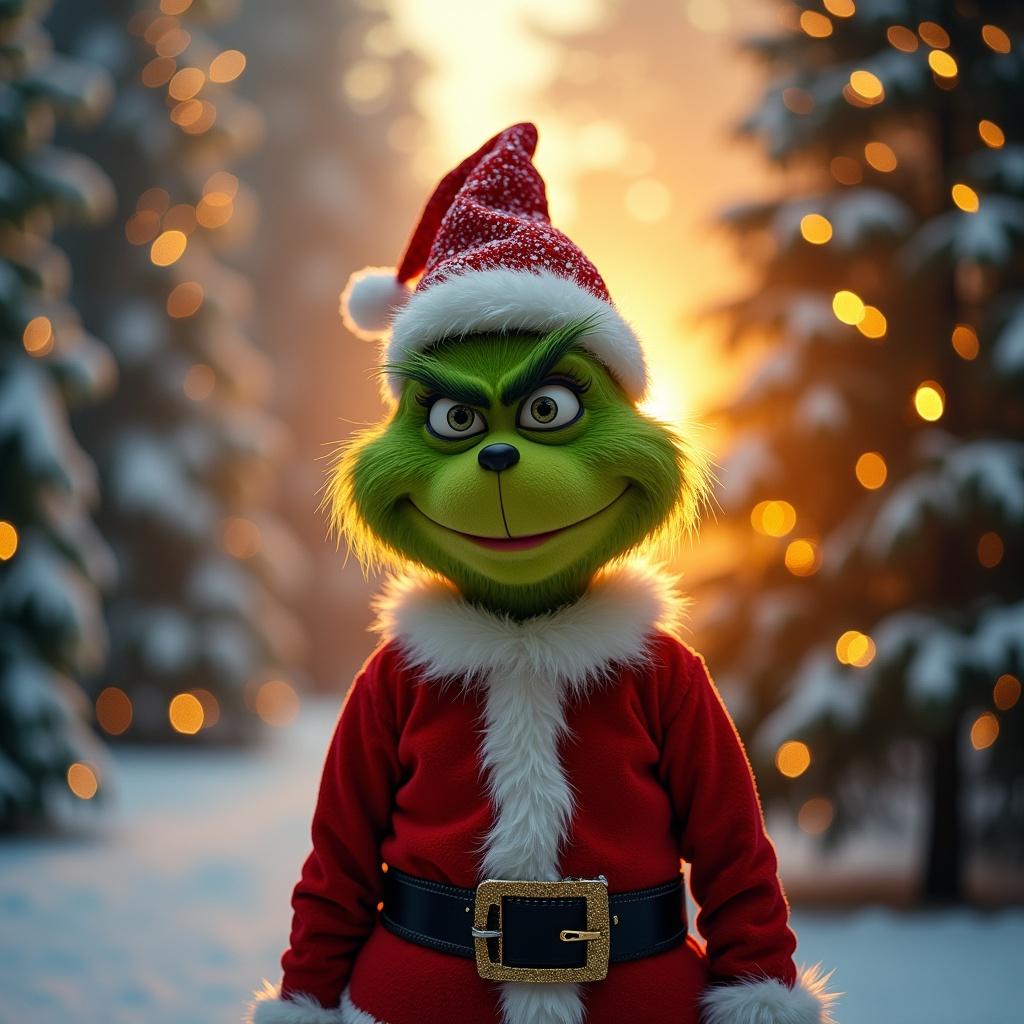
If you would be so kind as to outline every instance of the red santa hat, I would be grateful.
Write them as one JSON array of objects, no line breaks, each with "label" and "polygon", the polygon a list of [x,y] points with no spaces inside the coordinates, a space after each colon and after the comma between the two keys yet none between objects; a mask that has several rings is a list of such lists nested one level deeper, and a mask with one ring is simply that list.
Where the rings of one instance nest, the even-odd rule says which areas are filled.
[{"label": "red santa hat", "polygon": [[[633,400],[641,398],[648,384],[645,359],[636,333],[614,306],[599,271],[569,238],[551,226],[544,182],[532,162],[538,137],[535,125],[521,122],[493,137],[442,179],[427,203],[398,268],[367,268],[352,275],[340,299],[345,326],[363,339],[384,338],[380,359],[385,364],[426,349],[439,340],[473,333],[508,330],[546,332],[596,313],[594,325],[580,338],[580,344],[604,364]],[[393,396],[399,396],[401,381],[387,377]]]}]

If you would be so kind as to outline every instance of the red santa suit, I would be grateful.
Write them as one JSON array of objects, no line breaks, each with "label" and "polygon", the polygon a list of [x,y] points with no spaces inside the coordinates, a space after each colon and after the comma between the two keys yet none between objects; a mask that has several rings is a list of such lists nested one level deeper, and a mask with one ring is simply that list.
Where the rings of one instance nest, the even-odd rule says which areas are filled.
[{"label": "red santa suit", "polygon": [[[655,572],[628,566],[601,575],[579,601],[521,623],[467,604],[444,581],[415,579],[393,583],[379,609],[383,644],[367,663],[349,694],[328,753],[312,830],[313,848],[294,893],[294,919],[282,985],[259,993],[250,1018],[257,1024],[694,1024],[818,1024],[830,1020],[825,982],[815,971],[797,974],[787,908],[745,753],[701,659],[673,635],[677,601]],[[606,979],[586,984],[537,984],[484,981],[472,961],[412,944],[379,923],[384,863],[421,878],[468,888],[487,878],[543,880],[604,875],[612,892],[654,887],[678,875],[687,863],[704,947],[695,939],[643,960],[612,964]]]}]

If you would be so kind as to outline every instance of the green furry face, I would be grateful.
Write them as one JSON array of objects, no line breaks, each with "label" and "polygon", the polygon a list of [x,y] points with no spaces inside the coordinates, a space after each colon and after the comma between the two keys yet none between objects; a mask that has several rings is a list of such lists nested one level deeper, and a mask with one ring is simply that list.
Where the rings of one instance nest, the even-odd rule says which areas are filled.
[{"label": "green furry face", "polygon": [[601,365],[574,345],[584,326],[577,323],[539,340],[533,336],[479,336],[445,343],[389,369],[407,378],[400,403],[389,421],[357,438],[337,463],[329,493],[335,519],[364,563],[396,555],[447,576],[468,598],[519,617],[544,611],[577,597],[600,566],[626,552],[663,527],[691,525],[704,488],[700,464],[664,426],[640,414]]}]

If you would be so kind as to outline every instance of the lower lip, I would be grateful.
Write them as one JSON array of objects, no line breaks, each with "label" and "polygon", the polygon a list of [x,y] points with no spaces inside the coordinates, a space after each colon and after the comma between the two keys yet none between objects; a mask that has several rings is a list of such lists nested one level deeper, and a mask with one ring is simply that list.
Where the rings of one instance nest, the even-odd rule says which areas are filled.
[{"label": "lower lip", "polygon": [[561,530],[555,530],[544,533],[521,537],[494,538],[463,534],[468,539],[481,546],[489,549],[503,551],[515,551],[526,550],[540,546],[547,540],[561,532]]}]

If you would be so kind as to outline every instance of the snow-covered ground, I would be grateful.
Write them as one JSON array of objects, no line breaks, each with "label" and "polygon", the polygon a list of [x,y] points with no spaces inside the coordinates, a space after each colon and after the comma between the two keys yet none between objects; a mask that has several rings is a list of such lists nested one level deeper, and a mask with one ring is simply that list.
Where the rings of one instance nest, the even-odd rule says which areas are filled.
[{"label": "snow-covered ground", "polygon": [[[115,823],[99,840],[7,842],[0,847],[0,1023],[5,1024],[237,1024],[247,992],[265,976],[276,979],[278,954],[287,937],[289,892],[306,849],[308,824],[320,763],[337,706],[308,703],[299,722],[264,749],[247,753],[175,750],[118,753],[120,790]],[[796,914],[801,960],[836,966],[835,985],[845,992],[838,1017],[841,1024],[1017,1024],[1021,1019],[1018,974],[1024,939],[1024,911],[982,914],[965,911],[909,916],[873,909],[842,915]]]}]

